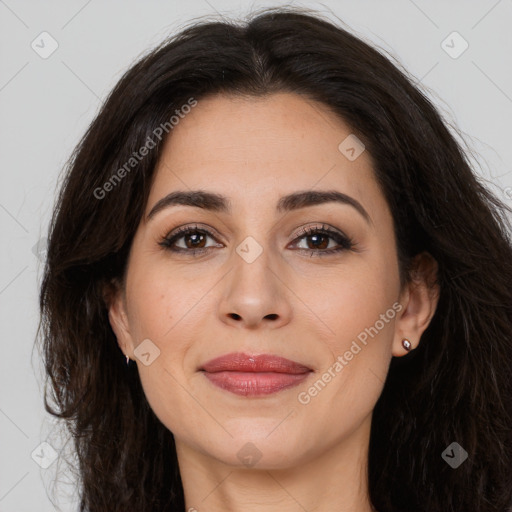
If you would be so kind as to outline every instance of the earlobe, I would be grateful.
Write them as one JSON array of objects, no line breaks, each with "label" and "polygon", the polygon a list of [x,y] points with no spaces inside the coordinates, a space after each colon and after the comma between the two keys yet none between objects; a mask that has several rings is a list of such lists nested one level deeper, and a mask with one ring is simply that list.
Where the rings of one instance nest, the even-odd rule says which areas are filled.
[{"label": "earlobe", "polygon": [[423,252],[414,258],[410,281],[406,285],[400,301],[404,308],[397,320],[392,352],[394,357],[400,357],[404,355],[418,347],[421,336],[428,326],[435,313],[439,298],[440,290],[437,280],[438,265],[435,259],[427,252]]}]

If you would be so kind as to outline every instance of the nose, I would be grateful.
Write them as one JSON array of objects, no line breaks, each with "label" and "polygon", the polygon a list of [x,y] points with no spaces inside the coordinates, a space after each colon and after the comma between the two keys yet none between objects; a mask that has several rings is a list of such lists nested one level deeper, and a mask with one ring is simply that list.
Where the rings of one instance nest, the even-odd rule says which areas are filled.
[{"label": "nose", "polygon": [[292,309],[289,298],[293,295],[286,281],[286,274],[271,267],[268,251],[264,251],[256,260],[249,263],[237,254],[233,254],[233,267],[224,280],[222,295],[218,309],[221,321],[236,327],[254,330],[260,328],[276,328],[284,326],[292,319]]}]

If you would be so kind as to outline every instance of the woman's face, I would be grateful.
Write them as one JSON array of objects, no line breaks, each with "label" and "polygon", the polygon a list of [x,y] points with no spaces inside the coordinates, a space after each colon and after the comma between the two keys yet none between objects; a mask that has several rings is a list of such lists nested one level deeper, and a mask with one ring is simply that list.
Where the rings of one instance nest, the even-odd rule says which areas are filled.
[{"label": "woman's face", "polygon": [[[173,129],[160,159],[143,219],[132,243],[124,291],[110,307],[110,319],[122,350],[136,361],[146,396],[157,417],[174,434],[177,446],[231,465],[282,468],[305,461],[352,438],[368,434],[372,410],[382,390],[391,357],[405,354],[400,342],[404,336],[416,343],[408,292],[401,293],[392,217],[372,170],[371,156],[358,145],[349,127],[322,105],[293,94],[277,94],[262,98],[246,99],[218,96],[201,100]],[[303,365],[299,367],[263,367],[237,367],[211,367],[209,373],[202,369],[208,361],[232,353],[279,356]],[[195,191],[216,196],[215,200],[201,200],[198,194],[187,204],[158,202],[177,191],[187,195]],[[172,238],[178,229],[187,227],[193,232]],[[332,193],[329,202],[314,194]]]}]

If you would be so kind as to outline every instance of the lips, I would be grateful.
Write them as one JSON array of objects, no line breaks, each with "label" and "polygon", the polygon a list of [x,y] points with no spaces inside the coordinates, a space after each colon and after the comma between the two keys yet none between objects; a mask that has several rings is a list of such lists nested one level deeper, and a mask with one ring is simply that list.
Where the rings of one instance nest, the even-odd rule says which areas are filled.
[{"label": "lips", "polygon": [[243,353],[232,353],[211,360],[202,365],[199,369],[211,383],[222,389],[238,395],[247,396],[260,396],[269,394],[298,385],[306,379],[313,370],[303,364],[281,357],[267,354],[257,355],[250,355]]}]

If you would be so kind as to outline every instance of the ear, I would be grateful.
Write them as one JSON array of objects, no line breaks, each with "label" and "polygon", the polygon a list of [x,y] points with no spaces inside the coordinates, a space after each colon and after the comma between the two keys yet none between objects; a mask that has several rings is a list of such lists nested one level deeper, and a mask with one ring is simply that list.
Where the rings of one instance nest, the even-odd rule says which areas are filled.
[{"label": "ear", "polygon": [[108,312],[109,322],[116,336],[118,344],[123,354],[127,355],[134,360],[133,352],[134,348],[129,326],[128,317],[126,309],[126,300],[123,285],[117,280],[113,280],[103,288],[103,296]]},{"label": "ear", "polygon": [[437,279],[438,265],[435,259],[427,252],[423,252],[414,257],[411,274],[411,281],[405,285],[400,297],[400,303],[403,307],[401,313],[397,318],[392,353],[396,357],[401,357],[409,352],[402,346],[402,339],[410,340],[412,350],[418,347],[421,336],[429,324],[435,312],[439,299],[440,289]]}]

